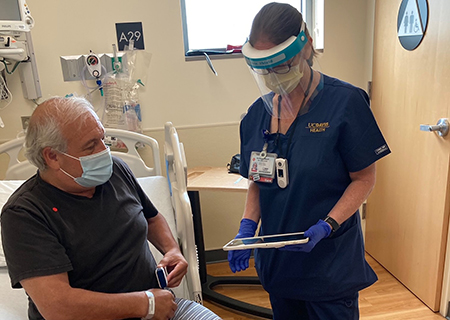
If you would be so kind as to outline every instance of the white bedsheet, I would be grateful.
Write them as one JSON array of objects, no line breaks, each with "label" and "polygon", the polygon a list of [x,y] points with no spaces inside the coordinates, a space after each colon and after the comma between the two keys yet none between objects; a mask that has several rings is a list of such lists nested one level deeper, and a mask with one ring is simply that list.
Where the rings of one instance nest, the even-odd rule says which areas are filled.
[{"label": "white bedsheet", "polygon": [[[27,320],[27,298],[23,289],[12,289],[8,273],[6,267],[0,267],[0,320]],[[158,210],[166,219],[176,240],[177,234],[176,229],[175,218],[170,196],[167,178],[160,176],[149,177],[137,178],[140,184],[147,195]],[[14,181],[0,181],[0,210],[13,191],[17,189],[24,181]],[[184,279],[182,283],[178,288],[174,288],[175,294],[179,297],[189,298],[187,286]],[[162,259],[162,254],[157,251],[151,244],[150,248],[157,262]],[[0,238],[0,264],[5,262]]]},{"label": "white bedsheet", "polygon": [[[0,184],[0,212],[1,210],[11,194],[24,182],[22,181],[16,181],[10,180],[12,181],[1,181]],[[1,243],[1,236],[0,239],[0,267],[2,267],[6,266],[3,250]]]}]

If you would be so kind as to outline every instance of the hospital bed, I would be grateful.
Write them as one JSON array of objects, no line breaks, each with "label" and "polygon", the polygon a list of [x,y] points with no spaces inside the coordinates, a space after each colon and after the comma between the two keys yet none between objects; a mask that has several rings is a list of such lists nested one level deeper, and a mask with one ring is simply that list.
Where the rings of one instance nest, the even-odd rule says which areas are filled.
[{"label": "hospital bed", "polygon": [[[112,155],[119,157],[129,165],[144,190],[160,213],[164,215],[174,236],[179,242],[182,252],[189,264],[188,272],[180,286],[174,289],[176,296],[202,303],[201,285],[198,268],[197,250],[195,244],[191,208],[187,192],[187,166],[183,146],[179,141],[177,131],[169,121],[165,126],[165,134],[164,157],[166,164],[167,178],[162,175],[159,145],[155,139],[138,133],[115,129],[106,129],[106,135],[121,140],[126,147],[125,151],[111,150]],[[23,158],[21,151],[25,139],[21,137],[0,145],[0,154],[5,153],[9,156],[8,168],[5,174],[5,180],[0,181],[0,210],[9,197],[25,180],[36,173],[36,168]],[[23,289],[13,289],[12,290],[0,242],[0,320],[14,320],[27,319],[27,297]],[[153,163],[149,166],[143,160],[136,146],[143,146],[150,149]],[[150,248],[157,262],[162,259],[162,254],[149,243]]]}]

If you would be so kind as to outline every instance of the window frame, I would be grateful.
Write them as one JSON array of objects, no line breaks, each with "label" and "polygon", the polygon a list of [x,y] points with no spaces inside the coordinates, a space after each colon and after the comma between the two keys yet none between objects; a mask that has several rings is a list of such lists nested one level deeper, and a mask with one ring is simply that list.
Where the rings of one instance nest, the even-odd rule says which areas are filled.
[{"label": "window frame", "polygon": [[[221,59],[238,58],[242,57],[242,52],[234,53],[226,53],[226,48],[209,48],[193,50],[192,49],[190,53],[189,45],[188,28],[187,24],[186,7],[186,1],[190,0],[180,0],[180,5],[182,22],[183,44],[184,51],[185,61],[198,60],[203,60],[205,57],[205,53],[212,59]],[[314,25],[314,4],[316,0],[297,0],[300,1],[300,7],[302,12],[306,12],[303,15],[306,24],[307,24],[312,37],[315,38],[315,34],[312,28],[310,27]],[[323,53],[323,47],[315,50]]]}]

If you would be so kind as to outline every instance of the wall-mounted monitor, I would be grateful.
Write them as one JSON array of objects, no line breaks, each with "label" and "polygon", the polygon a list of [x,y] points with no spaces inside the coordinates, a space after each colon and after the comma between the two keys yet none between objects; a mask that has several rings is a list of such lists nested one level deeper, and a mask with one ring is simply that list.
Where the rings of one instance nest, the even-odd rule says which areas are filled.
[{"label": "wall-mounted monitor", "polygon": [[25,0],[1,0],[0,21],[0,32],[29,32],[34,25],[34,20],[26,3]]}]

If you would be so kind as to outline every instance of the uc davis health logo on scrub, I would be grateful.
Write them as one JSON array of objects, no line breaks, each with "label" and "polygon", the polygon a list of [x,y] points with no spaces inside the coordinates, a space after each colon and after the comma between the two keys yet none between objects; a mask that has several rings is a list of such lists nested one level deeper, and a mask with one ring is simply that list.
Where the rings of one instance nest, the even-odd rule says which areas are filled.
[{"label": "uc davis health logo on scrub", "polygon": [[324,132],[330,127],[329,122],[315,123],[310,122],[306,128],[312,133],[315,133]]}]

